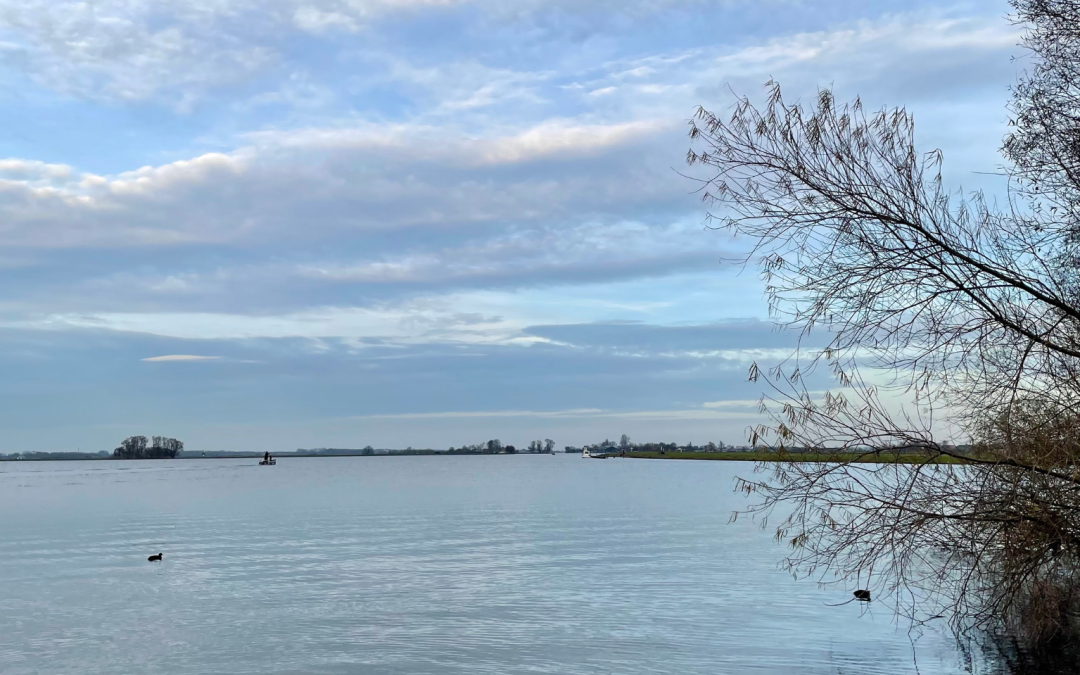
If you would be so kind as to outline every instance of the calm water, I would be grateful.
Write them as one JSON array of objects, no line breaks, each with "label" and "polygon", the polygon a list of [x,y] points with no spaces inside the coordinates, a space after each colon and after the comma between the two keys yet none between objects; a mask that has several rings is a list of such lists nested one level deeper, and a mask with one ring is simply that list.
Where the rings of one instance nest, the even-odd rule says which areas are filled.
[{"label": "calm water", "polygon": [[[829,673],[894,675],[917,672],[934,675],[968,672],[948,639],[928,634],[913,644],[883,608],[823,606],[847,599],[846,592],[794,581],[775,567],[783,549],[753,524],[726,522],[741,498],[731,492],[733,475],[750,471],[750,465],[721,462],[591,461],[561,456],[405,457],[281,459],[276,467],[258,467],[253,460],[0,463],[0,672],[10,675],[33,673],[368,673],[455,674]],[[163,551],[163,564],[147,563],[146,556]]]}]

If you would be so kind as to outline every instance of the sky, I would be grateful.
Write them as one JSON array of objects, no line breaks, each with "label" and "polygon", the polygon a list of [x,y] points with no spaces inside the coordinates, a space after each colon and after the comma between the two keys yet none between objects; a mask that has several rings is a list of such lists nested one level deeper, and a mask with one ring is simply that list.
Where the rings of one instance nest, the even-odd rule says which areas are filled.
[{"label": "sky", "polygon": [[867,107],[905,106],[915,115],[920,148],[943,150],[950,187],[997,192],[1009,87],[1025,64],[1004,1],[703,0],[0,0],[0,452],[110,449],[132,434],[176,436],[191,450],[290,450],[301,447],[448,447],[495,438],[518,445],[551,437],[560,448],[629,434],[634,441],[745,443],[761,388],[746,378],[751,362],[775,363],[791,352],[795,339],[773,328],[756,271],[730,263],[747,244],[704,227],[705,208],[686,174],[687,124],[697,106],[724,112],[739,94],[760,100],[767,79],[779,80],[789,99],[812,99],[818,88],[833,88],[840,100],[860,96]]}]

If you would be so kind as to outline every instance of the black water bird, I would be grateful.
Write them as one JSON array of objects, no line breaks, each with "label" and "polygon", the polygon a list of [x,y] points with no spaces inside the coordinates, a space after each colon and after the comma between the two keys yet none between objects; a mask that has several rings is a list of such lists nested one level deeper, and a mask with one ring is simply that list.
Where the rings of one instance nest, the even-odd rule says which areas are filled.
[{"label": "black water bird", "polygon": [[869,590],[856,590],[853,594],[856,600],[867,602],[871,602],[871,595]]},{"label": "black water bird", "polygon": [[162,553],[157,553],[159,554],[149,556],[147,560],[151,562],[158,561],[162,561]]}]

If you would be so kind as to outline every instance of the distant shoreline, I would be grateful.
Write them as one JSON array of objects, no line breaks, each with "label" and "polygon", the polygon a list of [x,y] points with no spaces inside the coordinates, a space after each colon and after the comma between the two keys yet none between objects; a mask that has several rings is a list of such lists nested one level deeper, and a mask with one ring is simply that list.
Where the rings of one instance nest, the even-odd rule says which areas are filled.
[{"label": "distant shoreline", "polygon": [[[526,455],[543,456],[551,453],[496,453],[458,452],[419,450],[421,451],[399,451],[370,454],[357,453],[306,453],[298,454],[290,453],[270,454],[275,459],[308,458],[363,457],[399,457],[422,456],[505,456]],[[0,457],[0,462],[80,461],[168,461],[226,459],[263,459],[263,453],[236,454],[199,456],[195,455],[166,458],[121,459],[109,456],[65,457],[36,457],[28,458]],[[565,453],[554,453],[559,456]]]},{"label": "distant shoreline", "polygon": [[[875,454],[794,452],[738,451],[698,452],[671,452],[664,454],[658,452],[632,451],[623,456],[612,454],[605,456],[609,458],[715,461],[772,462],[826,462],[853,461],[861,463],[894,463],[915,464],[919,463],[960,464],[965,462],[955,458],[943,456],[931,460],[923,456],[906,453],[888,456]],[[275,459],[306,458],[368,457],[452,456],[505,456],[526,455],[543,456],[549,453],[483,453],[419,450],[387,452],[373,454],[353,453],[333,453],[271,454]],[[83,461],[154,461],[238,459],[262,459],[263,453],[197,456],[182,456],[171,460],[164,458],[129,460],[119,460],[110,456],[95,457],[25,458],[0,457],[0,462]],[[560,455],[576,456],[573,453],[554,453]]]}]

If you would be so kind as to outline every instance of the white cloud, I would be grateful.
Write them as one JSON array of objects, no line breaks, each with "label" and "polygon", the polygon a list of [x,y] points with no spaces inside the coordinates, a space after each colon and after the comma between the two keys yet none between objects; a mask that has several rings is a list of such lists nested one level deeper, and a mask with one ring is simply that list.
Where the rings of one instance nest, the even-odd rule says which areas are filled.
[{"label": "white cloud", "polygon": [[712,401],[701,404],[703,408],[712,409],[726,409],[749,410],[756,412],[760,405],[760,401],[756,400],[722,400],[720,401]]},{"label": "white cloud", "polygon": [[322,33],[333,30],[355,32],[366,22],[376,17],[387,13],[445,7],[461,4],[466,4],[464,0],[279,0],[284,5],[296,5],[292,20],[299,29],[315,33]]},{"label": "white cloud", "polygon": [[668,420],[705,420],[744,419],[748,417],[747,412],[732,412],[709,409],[656,410],[632,411],[616,411],[591,408],[549,411],[515,410],[473,411],[454,411],[419,413],[359,415],[350,419],[389,420],[458,419],[519,418],[550,419],[581,419]]},{"label": "white cloud", "polygon": [[437,283],[488,280],[494,281],[530,278],[532,285],[552,276],[564,279],[612,279],[631,269],[640,275],[648,275],[657,263],[667,266],[678,261],[684,269],[712,264],[720,249],[709,247],[696,223],[659,226],[630,221],[596,222],[547,228],[513,229],[480,241],[473,241],[420,254],[408,254],[342,265],[301,265],[293,273],[300,276],[331,281],[373,283]]},{"label": "white cloud", "polygon": [[24,183],[34,185],[44,185],[56,182],[65,182],[71,179],[73,171],[71,166],[60,164],[51,164],[35,160],[9,158],[0,160],[0,180]]},{"label": "white cloud", "polygon": [[[88,314],[119,330],[161,330],[171,335],[404,337],[441,330],[453,341],[510,340],[529,320],[502,311],[485,313],[514,320],[482,327],[456,327],[450,316],[476,311],[472,301],[458,302],[474,289],[588,283],[625,276],[650,277],[716,263],[722,238],[700,233],[699,209],[689,183],[675,174],[687,144],[680,127],[693,104],[729,101],[716,92],[726,79],[827,72],[836,67],[853,79],[871,76],[894,82],[903,75],[930,78],[936,68],[1003,53],[1016,33],[1002,20],[931,20],[910,14],[818,32],[779,37],[737,50],[725,45],[614,61],[597,66],[574,88],[554,71],[528,72],[458,60],[422,67],[388,58],[393,76],[430,93],[430,110],[378,123],[352,117],[321,125],[264,129],[239,136],[235,149],[109,175],[84,174],[69,165],[14,158],[0,161],[0,245],[30,249],[92,248],[182,252],[199,246],[222,253],[213,265],[163,260],[97,268],[64,288],[85,291],[83,301],[56,310],[43,292],[44,312],[80,326]],[[361,21],[377,12],[422,9],[427,3],[315,3],[305,5],[271,2],[266,11],[270,22],[286,6],[289,22],[305,7],[324,19],[334,12]],[[242,18],[247,4],[178,3],[173,9],[186,24],[214,27],[221,17]],[[553,93],[587,101],[579,108],[548,108]],[[429,312],[406,303],[434,297],[447,305]],[[270,316],[243,317],[235,306],[259,304]],[[138,310],[117,301],[103,310],[98,297],[140,299]],[[2,20],[29,30],[30,20],[17,11]],[[462,111],[487,107],[491,114],[460,119]],[[362,289],[351,296],[333,295],[334,287]],[[400,295],[388,305],[382,289],[391,288]],[[69,318],[72,305],[85,309],[83,318]],[[588,103],[588,92],[602,92],[602,102]],[[575,111],[573,117],[553,117],[554,109]],[[102,13],[128,11],[106,2]],[[130,12],[149,12],[148,5],[134,3]],[[799,85],[811,89],[818,82],[801,78]],[[956,117],[950,107],[939,118]]]},{"label": "white cloud", "polygon": [[229,85],[244,80],[270,63],[274,55],[264,47],[232,39],[214,29],[214,18],[224,16],[225,8],[192,2],[182,3],[163,14],[159,4],[147,0],[95,2],[91,3],[44,0],[8,0],[0,4],[0,30],[6,39],[0,51],[0,58],[11,67],[20,68],[37,81],[64,94],[90,99],[135,101],[154,98],[169,90],[171,104],[182,109],[204,90]]},{"label": "white cloud", "polygon": [[567,158],[597,153],[601,151],[650,137],[676,128],[676,123],[662,120],[645,120],[633,122],[610,124],[580,124],[567,120],[552,120],[512,136],[501,138],[481,145],[482,153],[478,155],[485,163],[498,164],[518,163],[551,157]]},{"label": "white cloud", "polygon": [[[471,344],[484,343],[502,343],[517,338],[522,319],[512,321],[499,316],[487,316],[462,310],[470,304],[467,298],[432,297],[412,300],[398,305],[372,308],[330,307],[273,316],[253,316],[238,314],[183,313],[106,313],[91,315],[53,315],[35,322],[14,324],[22,327],[75,328],[95,328],[187,339],[320,338],[344,338],[356,341],[367,339],[391,340],[404,344],[437,341]],[[353,342],[359,349],[363,342]]]},{"label": "white cloud", "polygon": [[[377,21],[443,11],[459,5],[473,5],[478,29],[514,25],[508,39],[546,34],[536,22],[541,15],[591,16],[592,29],[601,34],[616,28],[627,15],[658,16],[673,6],[702,4],[695,0],[629,0],[610,7],[606,0],[551,3],[538,0],[509,3],[484,0],[180,0],[164,3],[149,0],[0,0],[0,62],[63,94],[97,101],[130,102],[153,100],[186,112],[209,93],[242,86],[270,74],[269,88],[288,87],[287,77],[293,72],[291,32],[299,31],[330,41],[339,33],[359,33]],[[771,72],[802,62],[835,59],[858,52],[889,54],[1012,46],[1016,34],[996,12],[985,22],[951,19],[926,20],[925,15],[908,14],[877,22],[860,22],[840,30],[789,35],[733,52],[725,47],[657,55],[609,63],[608,84],[587,88],[594,94],[635,95],[634,86],[618,93],[612,88],[619,83],[643,82],[642,92],[659,93],[653,80],[674,75],[672,64],[682,63],[690,74],[712,85],[718,68],[732,75]],[[423,49],[383,50],[364,44],[366,63],[380,65],[364,77],[414,87],[431,95],[424,107],[447,114],[498,104],[544,103],[546,97],[537,88],[556,74],[553,70],[535,72],[506,65],[502,59],[484,63],[478,58],[412,63],[405,55]],[[556,32],[546,37],[554,43],[574,37]],[[700,55],[714,60],[711,66],[699,59]],[[573,22],[560,28],[573,33]]]},{"label": "white cloud", "polygon": [[189,355],[176,354],[178,355],[165,355],[140,359],[144,362],[189,362],[212,361],[219,360],[221,357],[213,356]]},{"label": "white cloud", "polygon": [[[671,171],[683,154],[678,127],[696,102],[713,103],[700,90],[732,78],[798,72],[808,66],[871,69],[876,73],[916,71],[927,77],[927,64],[950,61],[943,54],[1004,50],[1015,40],[1015,30],[1002,20],[924,20],[898,17],[828,32],[808,33],[778,38],[733,52],[723,47],[669,53],[605,64],[583,91],[604,92],[603,111],[586,110],[575,118],[544,117],[526,125],[512,118],[467,129],[439,113],[429,113],[430,122],[344,122],[338,125],[249,133],[237,149],[108,176],[81,173],[69,166],[19,158],[0,161],[0,244],[45,247],[171,245],[265,241],[304,233],[374,231],[408,228],[555,221],[598,214],[625,213],[678,199],[681,184]],[[36,3],[0,11],[0,24],[21,34],[32,35],[72,71],[71,79],[101,88],[78,73],[81,64],[127,63],[143,39],[169,47],[180,37],[158,40],[133,19],[108,18],[132,13],[149,22],[150,4],[105,3],[91,16],[87,7]],[[523,73],[455,62],[419,69],[395,60],[396,76],[435,92],[435,110],[498,104],[550,79],[550,73]],[[192,26],[243,16],[248,5],[179,4],[172,13]],[[297,5],[294,9],[362,15],[430,4],[418,2],[370,2]],[[399,262],[373,260],[371,271],[386,274],[425,267],[426,252]],[[132,56],[131,72],[171,81],[184,77],[154,70]],[[538,167],[530,172],[484,173],[496,167],[517,169],[532,162]],[[198,67],[221,73],[231,72],[212,57]],[[205,44],[176,49],[201,58]],[[142,85],[120,85],[115,72],[109,81],[136,94]],[[543,162],[565,162],[565,167],[543,169]],[[272,3],[269,15],[285,5]]]},{"label": "white cloud", "polygon": [[355,31],[358,27],[358,22],[355,17],[335,11],[324,11],[312,6],[300,6],[294,13],[294,21],[297,27],[302,30],[317,33],[335,29],[350,31]]},{"label": "white cloud", "polygon": [[400,12],[455,4],[455,0],[175,0],[166,4],[154,0],[0,0],[0,61],[21,70],[40,83],[66,95],[101,101],[131,101],[158,100],[184,112],[209,91],[242,84],[281,60],[280,35],[288,28],[319,34],[337,30],[353,31],[377,17]]},{"label": "white cloud", "polygon": [[[691,105],[713,103],[705,98],[726,95],[725,86],[734,83],[737,94],[755,94],[757,86],[772,76],[799,93],[813,93],[816,88],[861,83],[885,91],[900,77],[918,76],[929,88],[936,84],[937,73],[957,64],[984,69],[1007,65],[1021,33],[998,15],[963,18],[935,18],[915,13],[861,21],[829,30],[774,36],[764,41],[734,49],[728,43],[612,61],[599,66],[579,82],[564,87],[582,92],[584,99],[602,98],[608,114],[659,116],[661,111],[685,117]],[[1001,91],[1002,102],[1007,92]]]},{"label": "white cloud", "polygon": [[109,176],[75,173],[68,167],[21,160],[6,160],[0,168],[0,243],[47,247],[166,245],[233,242],[247,238],[267,239],[295,234],[301,227],[311,236],[319,230],[390,230],[401,227],[435,227],[449,223],[521,222],[622,209],[665,191],[656,181],[635,184],[627,172],[641,167],[607,167],[590,177],[549,167],[526,173],[511,181],[487,172],[492,168],[546,161],[569,162],[585,159],[603,162],[605,156],[657,138],[668,129],[654,122],[583,126],[556,120],[512,135],[473,139],[443,131],[441,143],[430,129],[397,125],[253,134],[250,145],[228,153],[209,153],[190,159]]},{"label": "white cloud", "polygon": [[[277,153],[332,151],[388,152],[405,161],[445,163],[448,168],[465,168],[521,163],[551,158],[568,159],[590,155],[623,145],[643,141],[658,134],[681,128],[678,122],[666,119],[651,119],[606,123],[584,123],[573,119],[553,118],[534,125],[505,129],[490,129],[484,135],[470,134],[450,126],[402,123],[377,124],[365,123],[342,127],[307,128],[285,131],[252,132],[245,137],[252,145],[241,151],[254,160],[257,154],[274,158]],[[149,166],[139,172],[150,172]]]}]

